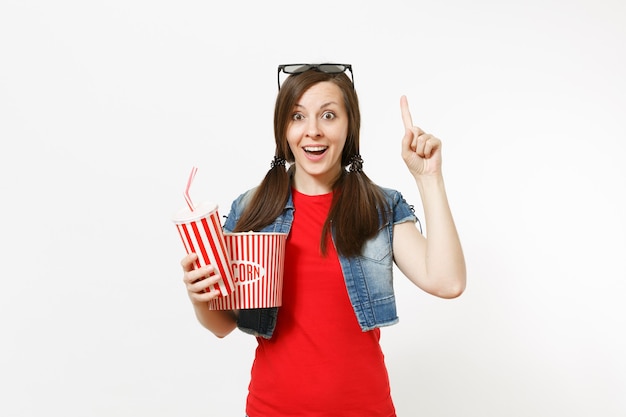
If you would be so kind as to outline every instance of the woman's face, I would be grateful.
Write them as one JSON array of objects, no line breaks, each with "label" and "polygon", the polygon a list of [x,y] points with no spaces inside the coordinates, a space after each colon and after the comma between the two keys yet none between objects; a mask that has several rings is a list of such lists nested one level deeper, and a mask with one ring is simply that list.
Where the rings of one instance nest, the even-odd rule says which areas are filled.
[{"label": "woman's face", "polygon": [[295,169],[294,183],[297,190],[303,193],[311,195],[326,193],[332,191],[332,185],[341,172],[341,157],[348,133],[348,115],[344,104],[343,95],[339,87],[333,83],[324,81],[313,85],[300,97],[293,109],[286,133],[288,143],[295,160]]}]

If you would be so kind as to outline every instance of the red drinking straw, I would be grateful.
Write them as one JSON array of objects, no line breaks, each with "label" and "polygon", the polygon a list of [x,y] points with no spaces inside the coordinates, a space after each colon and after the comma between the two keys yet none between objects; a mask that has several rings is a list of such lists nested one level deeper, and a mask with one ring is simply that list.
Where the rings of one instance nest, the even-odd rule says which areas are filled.
[{"label": "red drinking straw", "polygon": [[189,190],[198,169],[197,167],[192,167],[191,173],[190,173],[184,193],[184,196],[188,206],[191,211],[194,211],[194,204],[193,204],[189,194]]}]

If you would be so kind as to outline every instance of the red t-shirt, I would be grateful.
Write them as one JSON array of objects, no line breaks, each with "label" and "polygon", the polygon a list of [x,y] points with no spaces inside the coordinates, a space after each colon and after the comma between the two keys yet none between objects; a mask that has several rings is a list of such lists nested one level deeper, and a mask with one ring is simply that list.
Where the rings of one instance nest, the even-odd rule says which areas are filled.
[{"label": "red t-shirt", "polygon": [[294,220],[286,246],[283,303],[279,310],[276,328],[271,339],[257,338],[258,345],[251,375],[246,411],[249,417],[269,417],[294,416],[391,417],[395,415],[384,357],[379,344],[380,333],[378,329],[366,332],[361,330],[350,302],[336,251],[329,238],[327,257],[321,255],[320,248],[321,229],[330,209],[332,193],[310,197],[293,190]]}]

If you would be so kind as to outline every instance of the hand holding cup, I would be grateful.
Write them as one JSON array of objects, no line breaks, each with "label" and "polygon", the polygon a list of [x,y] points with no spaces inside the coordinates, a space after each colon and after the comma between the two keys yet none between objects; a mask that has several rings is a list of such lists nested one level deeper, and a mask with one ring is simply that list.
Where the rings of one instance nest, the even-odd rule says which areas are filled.
[{"label": "hand holding cup", "polygon": [[181,260],[181,265],[184,273],[183,277],[183,281],[185,285],[190,299],[194,304],[199,303],[206,303],[220,296],[220,291],[215,289],[215,285],[221,280],[220,274],[214,274],[215,269],[212,265],[208,265],[198,268],[194,268],[198,257],[195,253],[190,253]]}]

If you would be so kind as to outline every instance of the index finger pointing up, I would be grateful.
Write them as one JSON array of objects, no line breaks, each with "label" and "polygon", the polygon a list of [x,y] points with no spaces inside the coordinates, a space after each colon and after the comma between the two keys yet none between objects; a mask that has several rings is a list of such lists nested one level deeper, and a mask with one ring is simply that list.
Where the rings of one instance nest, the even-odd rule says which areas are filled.
[{"label": "index finger pointing up", "polygon": [[403,95],[402,94],[400,103],[401,107],[402,118],[404,125],[407,129],[411,129],[413,126],[412,118],[410,112],[408,104],[408,101],[405,95]]}]

